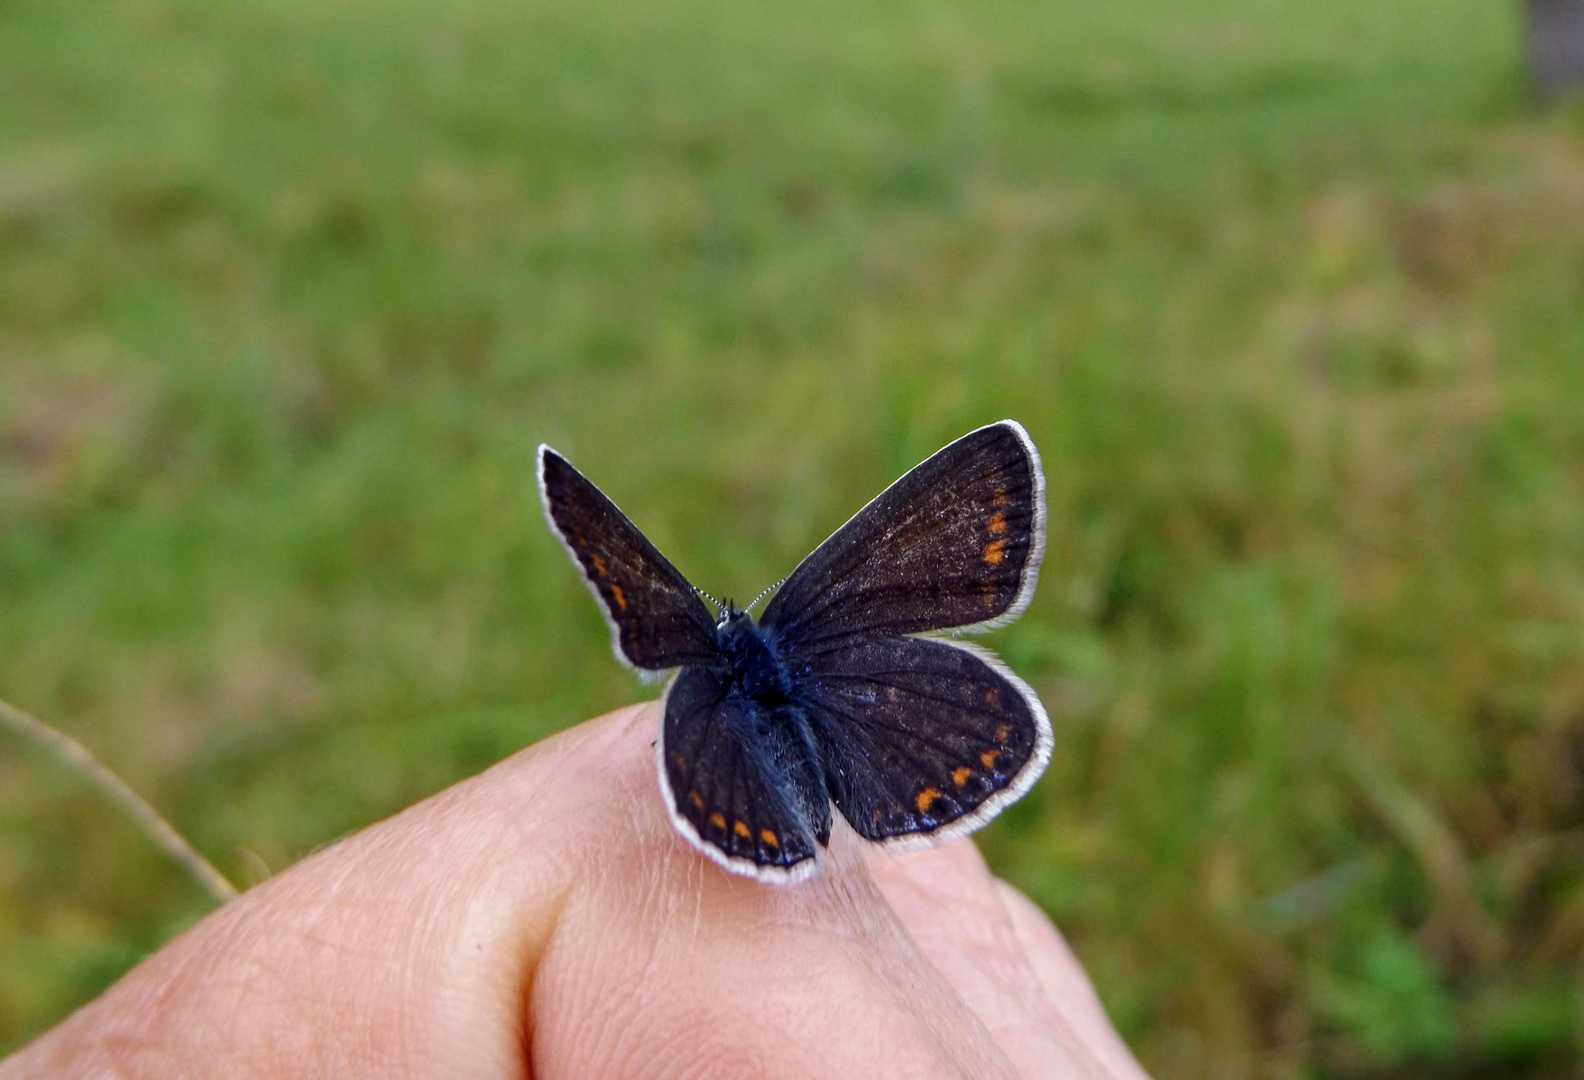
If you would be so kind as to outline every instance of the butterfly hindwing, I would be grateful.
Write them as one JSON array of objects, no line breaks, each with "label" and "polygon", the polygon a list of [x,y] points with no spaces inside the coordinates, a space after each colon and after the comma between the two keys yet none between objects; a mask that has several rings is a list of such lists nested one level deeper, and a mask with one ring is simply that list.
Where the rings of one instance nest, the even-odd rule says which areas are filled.
[{"label": "butterfly hindwing", "polygon": [[556,452],[542,445],[539,454],[539,481],[545,516],[582,572],[613,631],[613,649],[621,661],[637,668],[656,672],[688,664],[720,664],[711,616],[691,585],[604,494]]},{"label": "butterfly hindwing", "polygon": [[730,672],[685,667],[667,690],[661,737],[656,747],[663,794],[675,825],[696,847],[729,870],[783,882],[801,877],[812,869],[816,845],[828,841],[831,821],[829,801],[813,760],[801,747],[789,744],[795,725],[778,723],[758,711],[763,708],[733,692]]},{"label": "butterfly hindwing", "polygon": [[972,432],[933,455],[875,498],[797,567],[766,608],[762,622],[789,651],[817,650],[852,639],[976,627],[1003,621],[1019,615],[1032,593],[1043,548],[1044,485],[1038,456],[1024,429],[1013,421],[1003,421]]},{"label": "butterfly hindwing", "polygon": [[813,723],[831,796],[844,817],[865,838],[902,845],[927,844],[974,831],[1029,789],[1049,762],[1053,739],[1048,719],[1033,691],[989,654],[960,643],[922,638],[888,638],[859,641],[821,652],[799,675],[795,697]]}]

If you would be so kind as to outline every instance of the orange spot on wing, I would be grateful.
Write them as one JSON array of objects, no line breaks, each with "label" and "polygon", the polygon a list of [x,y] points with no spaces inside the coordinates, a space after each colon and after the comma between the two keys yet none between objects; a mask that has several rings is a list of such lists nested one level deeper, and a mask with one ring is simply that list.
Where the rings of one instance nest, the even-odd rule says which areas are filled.
[{"label": "orange spot on wing", "polygon": [[697,811],[702,812],[704,808],[704,803],[700,795],[697,791],[690,791],[687,797],[689,801]]},{"label": "orange spot on wing", "polygon": [[995,492],[991,502],[993,506],[999,509],[1008,507],[1012,504],[1012,500],[1006,493],[1004,489]]},{"label": "orange spot on wing", "polygon": [[613,584],[610,587],[613,600],[616,604],[619,610],[624,613],[627,609],[627,602],[620,586]]},{"label": "orange spot on wing", "polygon": [[995,536],[999,536],[1005,534],[1007,530],[1007,524],[1005,514],[999,512],[992,515],[987,522],[987,528],[990,533]]},{"label": "orange spot on wing", "polygon": [[717,812],[709,815],[708,822],[715,827],[722,830],[726,829],[726,821],[721,813]]},{"label": "orange spot on wing", "polygon": [[982,552],[982,559],[989,566],[998,566],[1006,559],[1006,540],[995,540],[985,546]]},{"label": "orange spot on wing", "polygon": [[917,796],[915,802],[919,813],[927,813],[934,802],[941,798],[941,791],[932,787],[922,789]]},{"label": "orange spot on wing", "polygon": [[777,836],[771,831],[767,829],[763,829],[760,833],[760,838],[763,843],[770,847],[779,849],[779,842]]},{"label": "orange spot on wing", "polygon": [[751,835],[749,828],[745,823],[739,820],[733,823],[733,830],[737,836],[746,839]]},{"label": "orange spot on wing", "polygon": [[591,555],[591,561],[592,569],[596,575],[605,576],[607,573],[606,565],[601,557],[597,555]]},{"label": "orange spot on wing", "polygon": [[997,687],[991,687],[986,689],[983,695],[983,700],[986,705],[992,708],[999,708],[999,691]]},{"label": "orange spot on wing", "polygon": [[999,755],[999,751],[992,749],[981,753],[980,758],[982,763],[987,770],[994,769]]},{"label": "orange spot on wing", "polygon": [[1010,737],[1011,731],[1011,725],[1003,723],[998,725],[995,731],[995,738],[997,742],[1006,743]]},{"label": "orange spot on wing", "polygon": [[952,776],[953,781],[956,787],[960,789],[964,787],[971,776],[973,771],[970,767],[962,766],[953,771]]}]

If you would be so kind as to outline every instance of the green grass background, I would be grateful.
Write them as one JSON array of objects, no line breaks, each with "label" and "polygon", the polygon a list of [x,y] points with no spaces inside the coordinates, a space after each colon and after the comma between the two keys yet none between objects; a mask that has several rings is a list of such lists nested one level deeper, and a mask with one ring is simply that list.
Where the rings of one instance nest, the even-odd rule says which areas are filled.
[{"label": "green grass background", "polygon": [[[1197,0],[1181,3],[681,0],[9,0],[0,6],[0,691],[99,752],[235,878],[251,881],[575,721],[647,694],[611,661],[599,615],[539,517],[533,448],[548,439],[602,485],[693,580],[716,595],[754,596],[898,473],[971,426],[1014,415],[1036,438],[1048,472],[1051,538],[1030,613],[990,641],[1043,694],[1058,727],[1057,756],[1044,782],[981,838],[993,865],[1048,909],[1074,943],[1125,1037],[1160,1078],[1575,1076],[1584,1021],[1584,125],[1577,110],[1535,114],[1520,93],[1517,4],[1487,0]],[[0,747],[0,1050],[25,1042],[204,912],[204,899],[101,802],[48,760],[11,742]]]}]

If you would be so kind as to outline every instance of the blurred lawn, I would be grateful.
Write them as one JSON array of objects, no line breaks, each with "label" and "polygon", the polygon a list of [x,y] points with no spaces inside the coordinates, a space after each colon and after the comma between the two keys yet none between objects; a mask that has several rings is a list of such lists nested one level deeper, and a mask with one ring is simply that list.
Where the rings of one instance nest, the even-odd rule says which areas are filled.
[{"label": "blurred lawn", "polygon": [[[982,839],[997,868],[1041,901],[1071,936],[1123,1032],[1160,1077],[1574,1075],[1584,1027],[1584,181],[1584,122],[1530,116],[1517,90],[1516,5],[1485,0],[1218,0],[1157,4],[542,0],[11,0],[0,7],[0,693],[93,746],[239,881],[274,870],[569,723],[647,694],[614,665],[597,611],[539,518],[533,448],[548,439],[605,487],[693,580],[717,595],[754,596],[896,474],[968,428],[1010,414],[1027,424],[1047,462],[1052,533],[1042,586],[1027,617],[991,640],[1052,707],[1059,749],[1047,780]],[[48,761],[10,742],[0,747],[0,1051],[48,1026],[205,910],[202,898],[114,814]]]}]

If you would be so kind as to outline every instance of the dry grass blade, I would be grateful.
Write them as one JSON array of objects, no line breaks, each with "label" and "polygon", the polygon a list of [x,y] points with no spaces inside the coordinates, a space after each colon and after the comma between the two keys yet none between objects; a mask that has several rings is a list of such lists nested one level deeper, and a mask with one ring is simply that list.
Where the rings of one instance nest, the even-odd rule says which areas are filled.
[{"label": "dry grass blade", "polygon": [[133,824],[183,868],[220,905],[238,896],[238,890],[156,811],[79,743],[15,706],[0,700],[0,725],[35,743],[53,758],[80,776],[129,817]]}]

